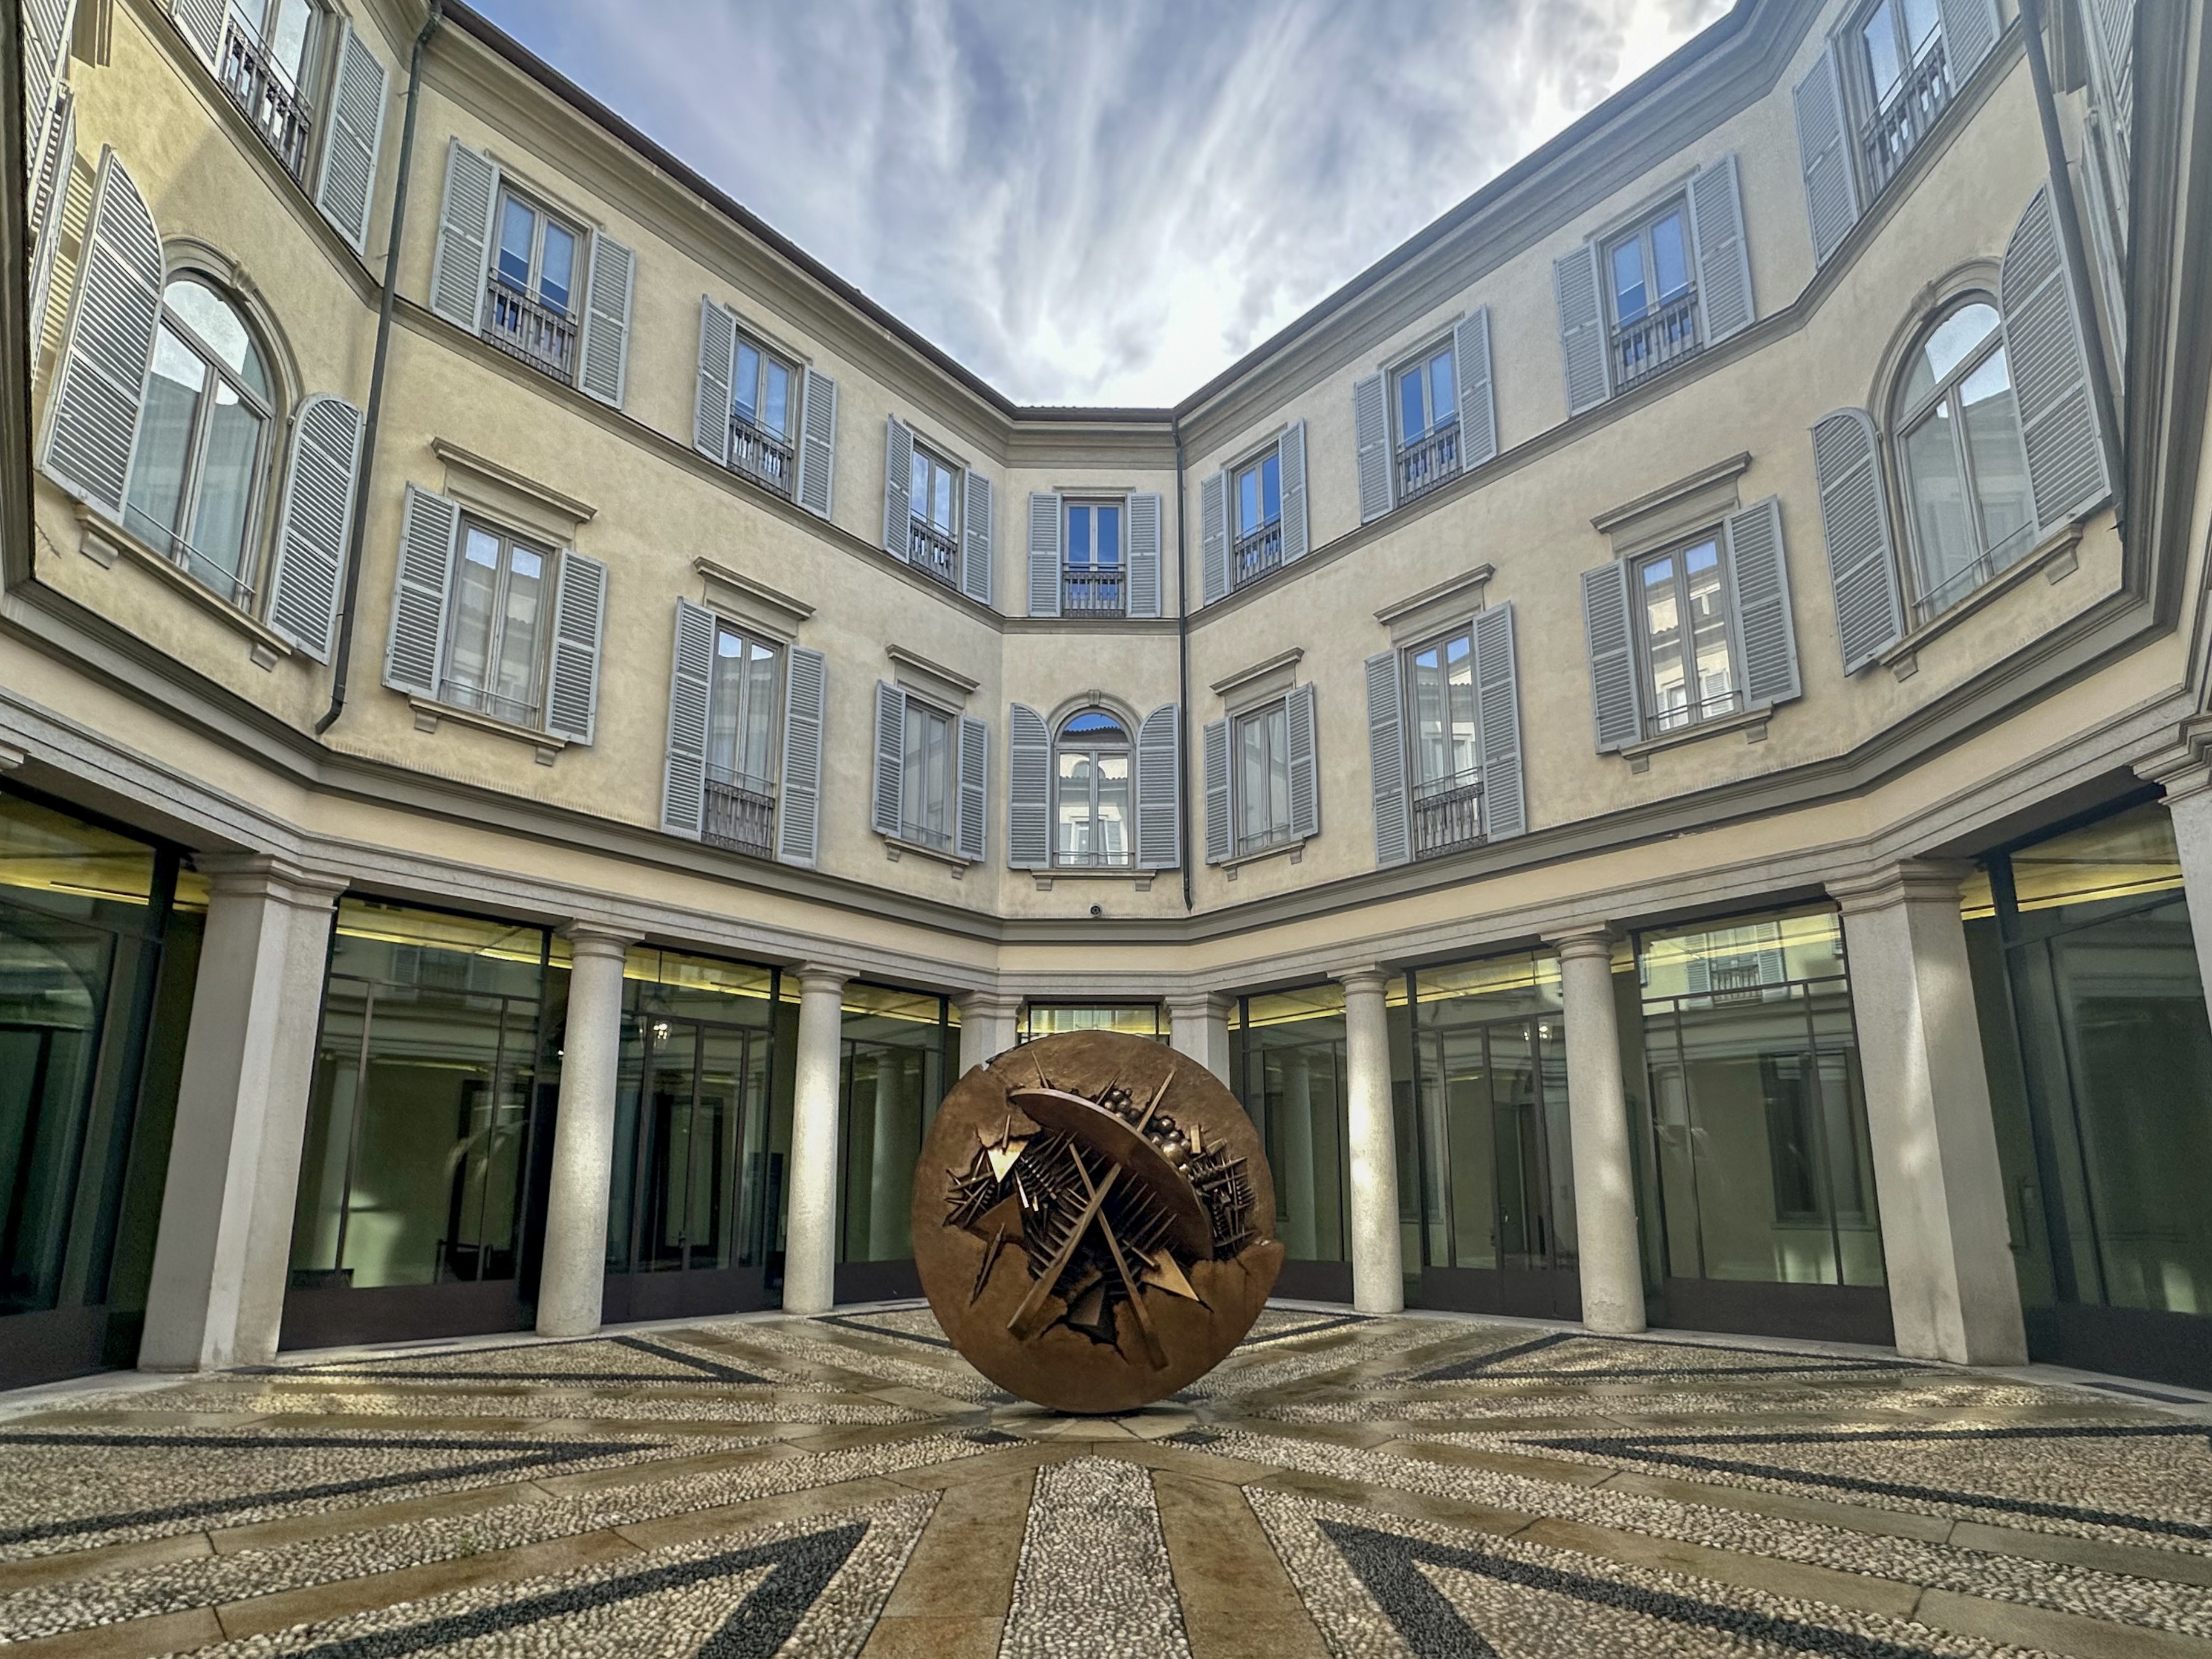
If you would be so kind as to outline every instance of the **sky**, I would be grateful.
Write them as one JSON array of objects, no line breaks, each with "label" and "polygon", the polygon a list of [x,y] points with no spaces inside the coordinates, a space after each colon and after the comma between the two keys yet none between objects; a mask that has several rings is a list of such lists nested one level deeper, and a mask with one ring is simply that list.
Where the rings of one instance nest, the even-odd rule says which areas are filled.
[{"label": "sky", "polygon": [[476,0],[494,21],[831,269],[1018,403],[1170,405],[1727,10],[1722,0]]}]

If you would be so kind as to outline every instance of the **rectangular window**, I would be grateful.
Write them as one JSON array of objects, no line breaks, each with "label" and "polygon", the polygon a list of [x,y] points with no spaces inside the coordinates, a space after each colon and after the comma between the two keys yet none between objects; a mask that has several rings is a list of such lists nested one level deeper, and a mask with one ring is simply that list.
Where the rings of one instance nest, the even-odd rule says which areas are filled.
[{"label": "rectangular window", "polygon": [[516,725],[535,726],[538,719],[540,660],[550,629],[553,555],[477,522],[464,521],[449,601],[445,672],[439,698],[447,703],[475,709]]},{"label": "rectangular window", "polygon": [[1431,856],[1474,843],[1481,838],[1481,764],[1477,716],[1472,625],[1407,653],[1406,678],[1412,793],[1413,850],[1416,857]]},{"label": "rectangular window", "polygon": [[1123,502],[1071,502],[1066,505],[1062,602],[1062,614],[1123,615],[1127,606],[1124,584]]},{"label": "rectangular window", "polygon": [[958,586],[961,481],[963,470],[917,444],[914,447],[909,493],[910,529],[908,562],[949,586]]},{"label": "rectangular window", "polygon": [[775,648],[726,626],[718,630],[710,687],[702,836],[710,842],[764,858],[773,857],[773,825],[778,709],[778,653]]},{"label": "rectangular window", "polygon": [[1070,720],[1063,729],[1055,756],[1057,842],[1054,862],[1077,867],[1126,866],[1130,860],[1133,812],[1131,755],[1127,734],[1115,720],[1095,709]]},{"label": "rectangular window", "polygon": [[1859,106],[1861,147],[1870,195],[1881,191],[1950,101],[1952,88],[1937,0],[1877,0],[1847,34],[1845,56],[1852,60],[1850,100]]},{"label": "rectangular window", "polygon": [[1279,702],[1237,718],[1234,726],[1234,806],[1238,857],[1289,841],[1292,834],[1286,704]]},{"label": "rectangular window", "polygon": [[792,490],[795,471],[792,444],[795,368],[741,335],[736,341],[732,364],[731,467],[788,496]]},{"label": "rectangular window", "polygon": [[1693,544],[1649,556],[1632,566],[1632,591],[1639,641],[1647,737],[1679,730],[1699,721],[1735,713],[1742,708],[1741,680],[1735,661],[1734,632],[1723,554],[1717,538],[1709,537]]},{"label": "rectangular window", "polygon": [[294,177],[303,180],[312,137],[314,90],[306,84],[314,61],[319,18],[312,0],[231,0],[218,69],[226,90]]},{"label": "rectangular window", "polygon": [[1678,200],[1604,246],[1604,262],[1612,313],[1614,382],[1620,388],[1696,350],[1701,343],[1685,204]]},{"label": "rectangular window", "polygon": [[484,338],[512,356],[566,382],[574,379],[580,295],[576,291],[580,230],[510,190],[502,188],[497,206],[490,284],[483,320]]},{"label": "rectangular window", "polygon": [[1282,554],[1280,447],[1273,446],[1261,455],[1233,470],[1231,474],[1234,586],[1241,586],[1280,565]]},{"label": "rectangular window", "polygon": [[1399,429],[1398,466],[1398,499],[1401,503],[1457,475],[1460,470],[1458,410],[1453,350],[1449,344],[1424,354],[1397,369],[1394,377]]},{"label": "rectangular window", "polygon": [[901,816],[902,836],[923,845],[945,848],[951,846],[957,780],[952,717],[908,697],[905,708]]}]

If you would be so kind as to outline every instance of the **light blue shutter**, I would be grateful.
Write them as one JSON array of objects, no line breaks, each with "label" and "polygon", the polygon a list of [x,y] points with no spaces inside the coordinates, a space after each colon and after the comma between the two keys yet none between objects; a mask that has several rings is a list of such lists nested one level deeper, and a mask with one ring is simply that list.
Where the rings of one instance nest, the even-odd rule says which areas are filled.
[{"label": "light blue shutter", "polygon": [[1874,424],[1867,410],[1854,408],[1836,410],[1815,423],[1812,433],[1827,561],[1844,673],[1849,675],[1869,665],[1905,633],[1904,607]]},{"label": "light blue shutter", "polygon": [[793,645],[787,650],[783,760],[776,816],[778,860],[794,866],[811,868],[817,856],[819,804],[826,690],[826,659],[821,652]]},{"label": "light blue shutter", "polygon": [[1288,789],[1291,835],[1298,840],[1317,836],[1320,828],[1314,686],[1308,684],[1293,688],[1285,699],[1285,724]]},{"label": "light blue shutter", "polygon": [[1161,615],[1163,603],[1162,562],[1164,498],[1158,493],[1138,493],[1128,497],[1127,512],[1128,534],[1127,615],[1138,618],[1157,618]]},{"label": "light blue shutter", "polygon": [[836,422],[837,386],[832,379],[809,367],[803,371],[800,428],[795,495],[800,507],[826,519],[831,514]]},{"label": "light blue shutter", "polygon": [[1061,497],[1056,494],[1037,492],[1029,496],[1028,561],[1028,614],[1032,617],[1057,617],[1060,615],[1060,552]]},{"label": "light blue shutter", "polygon": [[1756,315],[1741,199],[1737,158],[1732,152],[1694,175],[1687,189],[1688,205],[1696,246],[1699,287],[1698,303],[1707,345],[1725,340],[1751,325]]},{"label": "light blue shutter", "polygon": [[1356,460],[1361,523],[1367,523],[1389,513],[1394,503],[1395,468],[1392,457],[1384,375],[1379,373],[1359,379],[1353,387]]},{"label": "light blue shutter", "polygon": [[1571,416],[1601,404],[1609,395],[1608,363],[1610,347],[1601,301],[1597,247],[1587,242],[1555,262],[1555,283],[1568,413]]},{"label": "light blue shutter", "polygon": [[460,514],[457,502],[410,484],[406,489],[384,681],[392,690],[434,700],[440,695],[446,617]]},{"label": "light blue shutter", "polygon": [[886,552],[904,562],[908,558],[912,538],[911,481],[914,447],[911,432],[894,416],[887,418],[884,506],[882,545]]},{"label": "light blue shutter", "polygon": [[1281,503],[1281,559],[1285,564],[1304,556],[1310,547],[1307,505],[1305,422],[1301,420],[1292,422],[1279,442]]},{"label": "light blue shutter", "polygon": [[472,334],[479,331],[488,276],[493,216],[499,195],[499,168],[485,157],[453,138],[450,140],[443,198],[434,256],[429,296],[431,311]]},{"label": "light blue shutter", "polygon": [[171,9],[173,17],[192,46],[210,68],[216,68],[219,61],[226,9],[224,0],[172,0]]},{"label": "light blue shutter", "polygon": [[1170,702],[1154,710],[1140,723],[1137,745],[1137,864],[1143,869],[1170,869],[1180,866],[1181,724],[1179,706]]},{"label": "light blue shutter", "polygon": [[368,231],[386,105],[388,72],[350,24],[345,24],[337,56],[331,109],[316,190],[316,203],[325,216],[356,252],[366,255]]},{"label": "light blue shutter", "polygon": [[137,187],[113,149],[103,149],[80,262],[81,274],[49,409],[44,469],[61,487],[113,518],[120,520],[146,380],[159,319],[164,269],[160,232]]},{"label": "light blue shutter", "polygon": [[1642,735],[1639,677],[1633,642],[1627,565],[1616,560],[1582,574],[1583,599],[1592,690],[1595,748],[1607,753],[1638,741]]},{"label": "light blue shutter", "polygon": [[1473,625],[1478,730],[1481,750],[1482,787],[1480,821],[1484,839],[1493,842],[1521,836],[1527,829],[1517,685],[1517,665],[1513,606],[1509,603],[1479,612]]},{"label": "light blue shutter", "polygon": [[1209,605],[1226,597],[1231,586],[1226,471],[1217,471],[1200,483],[1202,603]]},{"label": "light blue shutter", "polygon": [[1009,864],[1015,869],[1048,870],[1051,861],[1050,811],[1051,752],[1048,732],[1042,716],[1030,708],[1015,702],[1009,710]]},{"label": "light blue shutter", "polygon": [[964,597],[989,607],[994,599],[993,561],[994,490],[989,478],[972,469],[964,473],[963,548],[959,585]]},{"label": "light blue shutter", "polygon": [[1961,88],[1996,45],[2002,28],[1994,0],[1938,0],[1948,78],[1954,88]]},{"label": "light blue shutter", "polygon": [[720,465],[727,464],[731,431],[732,367],[736,331],[733,319],[726,309],[702,294],[700,307],[699,345],[693,447]]},{"label": "light blue shutter", "polygon": [[304,402],[295,418],[293,439],[278,520],[267,618],[270,629],[319,662],[329,659],[338,590],[351,525],[362,415],[354,405],[333,396],[315,396]]},{"label": "light blue shutter", "polygon": [[621,408],[626,393],[628,343],[632,314],[635,260],[632,249],[595,230],[590,239],[588,291],[579,349],[577,385],[588,395],[611,406]]},{"label": "light blue shutter", "polygon": [[1370,776],[1377,866],[1383,867],[1406,863],[1411,857],[1401,659],[1394,649],[1367,657],[1364,665],[1370,732]]},{"label": "light blue shutter", "polygon": [[1454,354],[1458,396],[1460,429],[1459,447],[1462,470],[1471,471],[1494,458],[1498,447],[1492,364],[1490,315],[1486,304],[1456,324],[1453,331]]},{"label": "light blue shutter", "polygon": [[1797,698],[1802,690],[1779,500],[1771,496],[1727,518],[1724,525],[1731,602],[1743,659],[1744,700],[1747,708],[1765,707]]},{"label": "light blue shutter", "polygon": [[[40,179],[46,167],[42,145],[51,138],[52,115],[57,103],[57,90],[65,80],[71,35],[75,27],[75,0],[22,0],[17,9],[22,22],[21,42],[25,129],[24,173],[27,179]],[[34,211],[27,216],[34,229],[40,216]]]},{"label": "light blue shutter", "polygon": [[878,681],[876,687],[875,745],[872,795],[872,824],[878,834],[896,837],[902,832],[904,694],[897,686]]},{"label": "light blue shutter", "polygon": [[987,823],[988,729],[982,720],[963,715],[958,720],[958,757],[957,851],[963,859],[979,864],[987,855]]},{"label": "light blue shutter", "polygon": [[1231,858],[1233,846],[1231,826],[1230,767],[1227,721],[1210,722],[1202,730],[1206,858],[1207,864],[1222,864]]},{"label": "light blue shutter", "polygon": [[608,578],[607,567],[601,562],[565,549],[560,556],[544,727],[547,732],[585,745],[593,742]]},{"label": "light blue shutter", "polygon": [[1859,212],[1856,180],[1836,52],[1832,44],[1794,91],[1797,137],[1815,263],[1824,263],[1856,222]]},{"label": "light blue shutter", "polygon": [[706,758],[713,665],[718,626],[714,613],[679,599],[677,603],[661,818],[663,830],[696,839],[702,828]]},{"label": "light blue shutter", "polygon": [[74,95],[64,92],[53,106],[52,131],[46,141],[29,226],[36,239],[28,283],[28,302],[25,313],[33,355],[39,350],[46,326],[51,280],[55,265],[76,154],[76,116]]},{"label": "light blue shutter", "polygon": [[2033,197],[2007,246],[1999,285],[2007,349],[2039,527],[2045,535],[2110,495],[2111,486],[2099,416],[2091,391],[2082,315],[2069,272],[2047,185]]}]

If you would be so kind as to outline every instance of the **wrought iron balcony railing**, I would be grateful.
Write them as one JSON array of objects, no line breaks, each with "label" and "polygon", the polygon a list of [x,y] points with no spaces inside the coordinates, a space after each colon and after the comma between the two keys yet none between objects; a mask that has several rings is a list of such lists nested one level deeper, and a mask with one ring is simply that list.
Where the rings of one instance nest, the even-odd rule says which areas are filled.
[{"label": "wrought iron balcony railing", "polygon": [[1398,460],[1398,499],[1402,504],[1458,475],[1461,470],[1459,443],[1460,428],[1456,419],[1439,426],[1400,450]]},{"label": "wrought iron balcony railing", "polygon": [[1870,197],[1880,194],[1946,109],[1953,94],[1944,42],[1938,33],[1890,99],[1862,132],[1862,144]]},{"label": "wrought iron balcony railing", "polygon": [[483,337],[508,355],[564,383],[574,383],[578,325],[575,319],[527,295],[495,276],[489,279]]},{"label": "wrought iron balcony railing", "polygon": [[930,522],[916,518],[909,520],[908,564],[948,586],[958,587],[957,548],[953,537]]},{"label": "wrought iron balcony railing", "polygon": [[1647,736],[1657,736],[1685,729],[1700,721],[1722,718],[1741,712],[1743,707],[1741,693],[1731,688],[1691,702],[1686,701],[1646,714],[1644,723]]},{"label": "wrought iron balcony railing", "polygon": [[1277,520],[1237,540],[1232,553],[1233,586],[1241,587],[1278,568],[1282,561],[1281,523]]},{"label": "wrought iron balcony railing", "polygon": [[1262,852],[1277,846],[1286,845],[1298,839],[1288,821],[1271,824],[1249,831],[1240,831],[1236,839],[1236,855],[1240,858]]},{"label": "wrought iron balcony railing", "polygon": [[740,413],[732,412],[728,462],[731,469],[761,483],[789,499],[793,493],[795,476],[794,448],[784,440],[754,425]]},{"label": "wrought iron balcony railing", "polygon": [[1121,616],[1126,614],[1126,590],[1123,573],[1119,568],[1102,569],[1089,566],[1064,566],[1061,605],[1063,616]]},{"label": "wrought iron balcony railing", "polygon": [[538,709],[534,701],[508,696],[467,680],[447,678],[441,680],[438,701],[451,707],[475,711],[515,726],[534,728],[539,725]]},{"label": "wrought iron balcony railing", "polygon": [[1416,859],[1435,857],[1478,844],[1483,838],[1480,805],[1482,785],[1480,773],[1460,773],[1414,785],[1411,804],[1412,855]]},{"label": "wrought iron balcony railing", "polygon": [[313,125],[308,101],[258,36],[234,15],[226,23],[219,67],[220,79],[233,100],[248,118],[295,179],[303,181]]},{"label": "wrought iron balcony railing", "polygon": [[702,838],[707,843],[763,859],[773,858],[774,797],[766,781],[710,768],[706,779]]},{"label": "wrought iron balcony railing", "polygon": [[1702,345],[1696,289],[1692,288],[1632,321],[1617,325],[1613,331],[1613,370],[1616,390],[1623,389],[1696,352]]}]

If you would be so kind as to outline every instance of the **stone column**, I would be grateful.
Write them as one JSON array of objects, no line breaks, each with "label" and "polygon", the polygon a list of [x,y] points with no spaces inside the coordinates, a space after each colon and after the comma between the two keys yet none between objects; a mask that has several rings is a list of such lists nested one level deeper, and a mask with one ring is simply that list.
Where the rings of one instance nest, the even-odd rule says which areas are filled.
[{"label": "stone column", "polygon": [[1021,998],[980,990],[960,999],[961,1015],[959,1063],[963,1075],[977,1065],[984,1064],[1015,1045]]},{"label": "stone column", "polygon": [[345,884],[278,856],[222,854],[198,860],[211,889],[181,1077],[139,1361],[143,1370],[202,1370],[270,1362],[276,1355],[289,1267],[290,1243],[333,907]]},{"label": "stone column", "polygon": [[2166,776],[2165,803],[2172,823],[2184,881],[2186,904],[2199,967],[2200,981],[2209,996],[2212,996],[2212,768],[2193,763],[2185,770]]},{"label": "stone column", "polygon": [[1404,1293],[1389,1054],[1384,1000],[1385,975],[1377,969],[1363,969],[1336,975],[1345,989],[1349,1138],[1351,1163],[1350,1200],[1354,1307],[1362,1313],[1389,1314],[1402,1310]]},{"label": "stone column", "polygon": [[1646,1318],[1637,1214],[1637,1192],[1619,1047],[1618,1018],[1612,981],[1612,938],[1601,928],[1553,939],[1560,958],[1581,1302],[1585,1328],[1605,1334],[1634,1334],[1646,1329]]},{"label": "stone column", "polygon": [[2027,1358],[2017,1281],[2009,1247],[2002,1182],[1960,907],[1960,866],[1906,862],[1859,880],[1827,884],[1842,909],[1896,1345],[1905,1356],[1978,1364],[2019,1364]]},{"label": "stone column", "polygon": [[591,1334],[601,1323],[621,1035],[624,957],[635,936],[577,922],[563,930],[571,945],[571,964],[538,1308],[537,1330],[542,1336],[572,1337]]},{"label": "stone column", "polygon": [[1170,1027],[1170,1046],[1178,1053],[1190,1057],[1232,1087],[1226,1000],[1209,994],[1172,995],[1167,1000]]},{"label": "stone column", "polygon": [[801,994],[795,1072],[783,1305],[787,1311],[805,1314],[826,1312],[834,1305],[837,1213],[836,1185],[843,974],[838,969],[808,963],[799,969]]}]

